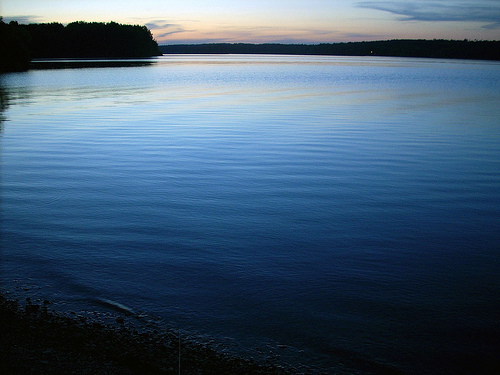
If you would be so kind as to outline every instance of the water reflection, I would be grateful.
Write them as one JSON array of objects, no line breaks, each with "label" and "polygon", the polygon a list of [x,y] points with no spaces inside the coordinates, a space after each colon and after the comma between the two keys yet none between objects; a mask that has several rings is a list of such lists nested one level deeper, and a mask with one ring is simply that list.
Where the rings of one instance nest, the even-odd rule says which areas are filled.
[{"label": "water reflection", "polygon": [[8,108],[9,103],[9,99],[7,91],[6,91],[1,83],[0,84],[0,136],[3,132],[3,122],[7,119],[4,115],[4,111]]},{"label": "water reflection", "polygon": [[31,69],[68,69],[91,68],[107,68],[132,67],[149,66],[157,63],[157,58],[138,58],[136,59],[39,59],[31,61]]}]

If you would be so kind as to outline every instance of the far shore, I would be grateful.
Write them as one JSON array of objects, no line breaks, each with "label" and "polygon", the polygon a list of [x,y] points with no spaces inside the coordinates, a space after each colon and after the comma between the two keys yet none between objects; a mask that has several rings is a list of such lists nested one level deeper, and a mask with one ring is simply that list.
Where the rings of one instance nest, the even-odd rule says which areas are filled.
[{"label": "far shore", "polygon": [[263,54],[286,55],[353,56],[415,57],[428,58],[463,59],[488,60],[500,60],[500,41],[453,40],[436,39],[432,40],[412,39],[396,39],[392,40],[353,42],[310,44],[292,44],[270,43],[261,44],[243,43],[221,43],[160,45],[159,50],[164,54]]}]

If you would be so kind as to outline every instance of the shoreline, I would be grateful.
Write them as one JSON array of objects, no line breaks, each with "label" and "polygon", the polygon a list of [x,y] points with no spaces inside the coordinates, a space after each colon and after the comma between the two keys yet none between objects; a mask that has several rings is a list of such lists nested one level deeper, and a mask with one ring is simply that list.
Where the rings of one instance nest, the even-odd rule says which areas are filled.
[{"label": "shoreline", "polygon": [[94,317],[88,317],[78,314],[65,314],[52,310],[50,300],[33,301],[28,297],[25,305],[16,300],[9,299],[0,290],[0,373],[9,374],[180,374],[192,374],[271,374],[282,375],[303,373],[296,369],[275,363],[230,355],[208,344],[196,342],[188,337],[184,339],[171,329],[158,329],[143,327],[126,314],[113,314],[113,323],[94,313]]},{"label": "shoreline", "polygon": [[11,289],[0,288],[0,374],[11,375],[71,374],[114,375],[182,374],[233,375],[255,374],[282,375],[410,375],[389,364],[379,363],[342,350],[329,351],[325,356],[311,357],[298,347],[276,343],[269,343],[256,346],[247,346],[228,337],[211,336],[174,325],[156,316],[132,309],[117,302],[98,297],[89,304],[67,305],[67,301],[47,297],[40,286],[24,284]]},{"label": "shoreline", "polygon": [[453,59],[479,60],[484,61],[500,61],[500,41],[454,40],[436,39],[432,40],[420,39],[393,39],[391,40],[311,44],[293,44],[271,43],[256,44],[250,43],[216,43],[159,45],[159,50],[164,54],[255,54],[292,55],[339,56],[349,56],[353,57],[370,56]]}]

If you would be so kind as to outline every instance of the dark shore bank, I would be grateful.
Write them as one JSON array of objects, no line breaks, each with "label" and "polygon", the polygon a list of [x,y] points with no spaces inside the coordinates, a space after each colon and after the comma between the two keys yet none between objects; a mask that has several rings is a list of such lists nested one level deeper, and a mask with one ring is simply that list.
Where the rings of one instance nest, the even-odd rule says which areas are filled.
[{"label": "dark shore bank", "polygon": [[80,315],[62,314],[52,311],[50,301],[40,301],[34,302],[28,299],[26,304],[8,299],[0,292],[0,374],[16,374],[179,374],[179,350],[181,374],[296,374],[301,372],[291,369],[287,369],[277,364],[262,362],[251,359],[245,359],[222,353],[208,345],[189,340],[179,340],[178,334],[172,331],[159,331],[152,329],[141,329],[130,323],[128,317],[117,315],[113,325],[97,317],[91,319]]}]

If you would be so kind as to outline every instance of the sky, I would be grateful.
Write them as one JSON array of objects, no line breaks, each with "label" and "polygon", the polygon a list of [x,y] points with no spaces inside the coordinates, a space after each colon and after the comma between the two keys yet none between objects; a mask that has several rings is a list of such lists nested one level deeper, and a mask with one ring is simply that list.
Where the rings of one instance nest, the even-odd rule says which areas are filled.
[{"label": "sky", "polygon": [[399,39],[457,39],[500,40],[500,0],[420,0],[368,1],[346,0],[254,0],[237,1],[217,0],[204,1],[199,0],[0,0],[0,14],[6,22],[16,19],[20,23],[58,22],[65,24],[75,21],[117,22],[121,23],[145,25],[150,29],[159,44],[202,43],[321,43]]}]

